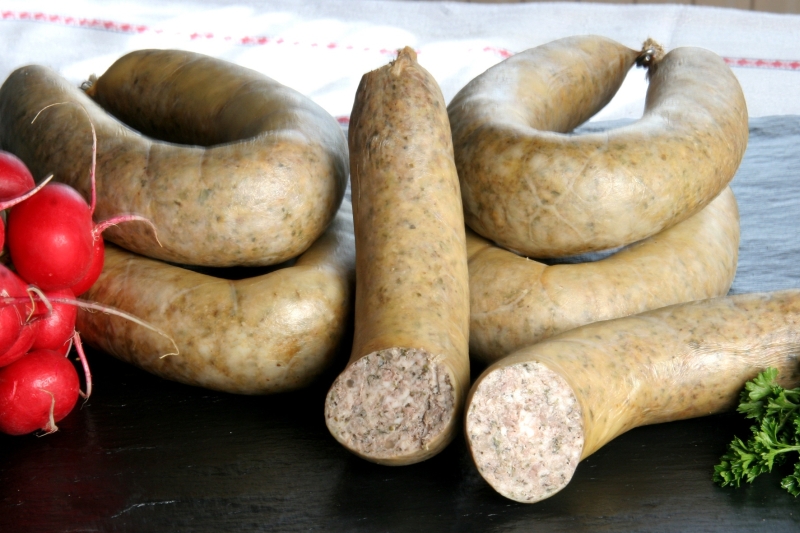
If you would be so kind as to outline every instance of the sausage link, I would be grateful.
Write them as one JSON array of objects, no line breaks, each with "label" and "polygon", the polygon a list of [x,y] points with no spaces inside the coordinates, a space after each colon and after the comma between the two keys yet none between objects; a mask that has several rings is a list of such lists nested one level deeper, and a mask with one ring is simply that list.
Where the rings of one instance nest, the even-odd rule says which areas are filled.
[{"label": "sausage link", "polygon": [[[152,221],[158,229],[159,245],[146,225],[129,223],[107,229],[106,239],[143,255],[172,262],[215,267],[275,265],[301,254],[319,237],[332,220],[343,198],[348,170],[346,139],[337,122],[310,99],[255,71],[196,53],[171,50],[144,50],[124,56],[96,81],[90,92],[113,113],[152,135],[162,128],[170,142],[148,138],[115,119],[86,94],[43,66],[27,66],[14,71],[0,89],[0,146],[18,155],[38,178],[53,172],[57,180],[70,184],[88,198],[90,193],[91,141],[89,119],[97,129],[97,220],[107,219],[122,213],[135,213]],[[47,109],[32,123],[33,118],[48,105],[63,103]]]},{"label": "sausage link", "polygon": [[349,365],[333,383],[325,402],[325,420],[332,435],[353,453],[374,462],[397,465],[419,462],[437,453],[451,441],[460,422],[463,403],[469,383],[468,335],[469,305],[465,233],[458,181],[452,155],[452,142],[445,104],[439,87],[431,75],[417,63],[414,51],[405,47],[391,64],[363,76],[356,95],[349,133],[352,191],[357,258],[354,344]]},{"label": "sausage link", "polygon": [[269,394],[297,389],[308,385],[331,365],[352,319],[355,254],[349,203],[345,202],[330,228],[291,266],[258,276],[239,280],[222,279],[137,255],[112,245],[107,246],[103,274],[83,298],[125,311],[160,328],[176,342],[180,354],[163,356],[172,350],[172,345],[163,337],[130,321],[108,314],[80,310],[76,326],[88,343],[117,357],[164,378],[206,388],[241,394]]},{"label": "sausage link", "polygon": [[660,233],[627,247],[604,259],[585,263],[548,265],[521,257],[494,245],[471,232],[467,233],[470,280],[470,355],[474,359],[490,363],[512,352],[567,330],[589,323],[638,313],[668,305],[727,295],[736,273],[740,232],[738,210],[733,192],[728,186],[718,197],[696,215]]},{"label": "sausage link", "polygon": [[580,460],[590,455],[611,440],[634,427],[708,415],[734,408],[744,383],[769,366],[778,368],[783,386],[796,386],[800,381],[800,289],[772,293],[746,294],[705,300],[671,306],[633,316],[585,325],[518,351],[489,367],[476,381],[467,400],[466,433],[469,448],[480,473],[493,488],[506,497],[521,502],[537,502],[561,490],[569,482]]},{"label": "sausage link", "polygon": [[649,84],[643,117],[633,124],[599,133],[565,134],[601,109],[617,89],[634,62],[650,54],[649,42],[641,53],[597,36],[580,36],[557,40],[510,57],[469,82],[448,105],[453,133],[455,157],[462,189],[466,223],[479,234],[527,257],[551,258],[609,249],[635,242],[655,234],[698,212],[722,191],[731,180],[742,159],[748,139],[748,118],[745,101],[739,82],[724,61],[712,52],[697,48],[677,48],[661,58],[655,53],[649,68]]}]

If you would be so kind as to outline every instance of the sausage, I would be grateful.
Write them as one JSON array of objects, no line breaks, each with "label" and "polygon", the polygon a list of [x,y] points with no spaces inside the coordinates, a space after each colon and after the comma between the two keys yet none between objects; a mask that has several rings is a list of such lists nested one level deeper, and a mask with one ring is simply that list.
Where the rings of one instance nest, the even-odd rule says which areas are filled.
[{"label": "sausage", "polygon": [[638,313],[678,303],[727,295],[736,273],[740,232],[737,204],[732,191],[728,187],[701,212],[667,230],[625,248],[606,258],[591,262],[548,265],[518,256],[491,243],[471,232],[467,233],[470,281],[470,354],[473,359],[490,363],[514,351],[580,325]]},{"label": "sausage", "polygon": [[[698,48],[680,47],[660,57],[656,46],[648,41],[640,53],[604,37],[578,36],[554,41],[508,58],[472,80],[453,98],[448,108],[453,133],[455,159],[461,181],[466,223],[477,233],[525,256],[539,258],[560,257],[614,248],[644,239],[693,215],[715,198],[729,183],[741,162],[748,139],[748,117],[744,95],[736,78],[724,61],[712,52]],[[635,61],[649,64],[649,83],[644,114],[636,123],[598,133],[566,134],[601,109],[618,88]]]},{"label": "sausage", "polygon": [[239,394],[267,394],[294,390],[308,385],[330,367],[351,325],[354,283],[355,251],[349,202],[344,202],[337,217],[327,231],[290,266],[249,278],[230,280],[172,265],[138,255],[112,245],[106,247],[105,265],[101,276],[83,298],[125,311],[162,329],[177,345],[179,354],[166,355],[174,348],[165,338],[128,320],[99,312],[79,311],[76,328],[89,344],[161,377],[191,385]]},{"label": "sausage", "polygon": [[[336,120],[308,98],[255,71],[196,53],[171,50],[142,50],[120,58],[89,90],[98,102],[152,136],[163,127],[170,142],[148,138],[110,116],[97,102],[44,66],[27,66],[14,71],[0,89],[0,146],[18,155],[37,177],[49,174],[79,190],[87,199],[90,194],[91,137],[89,119],[97,128],[97,219],[102,220],[123,213],[135,213],[148,219],[157,227],[161,247],[146,224],[126,223],[106,230],[105,238],[131,251],[170,262],[213,267],[272,265],[294,258],[308,248],[332,221],[344,195],[348,169],[346,138]],[[48,108],[31,124],[37,113],[53,103],[67,103]]]},{"label": "sausage", "polygon": [[349,365],[334,381],[325,400],[325,423],[336,440],[358,456],[380,464],[401,465],[422,461],[436,454],[451,441],[460,425],[463,403],[469,383],[468,333],[469,305],[465,233],[459,186],[453,159],[451,135],[443,97],[436,81],[416,60],[415,51],[405,47],[392,63],[363,76],[356,94],[349,132],[356,255],[356,290],[354,340]]},{"label": "sausage", "polygon": [[734,408],[744,384],[769,366],[778,368],[783,385],[792,387],[800,383],[800,289],[769,293],[743,294],[675,305],[637,315],[586,325],[520,350],[487,368],[471,388],[466,410],[466,436],[472,457],[485,480],[504,497],[530,503],[549,497],[568,484],[579,462],[619,435],[635,427],[713,414]]}]

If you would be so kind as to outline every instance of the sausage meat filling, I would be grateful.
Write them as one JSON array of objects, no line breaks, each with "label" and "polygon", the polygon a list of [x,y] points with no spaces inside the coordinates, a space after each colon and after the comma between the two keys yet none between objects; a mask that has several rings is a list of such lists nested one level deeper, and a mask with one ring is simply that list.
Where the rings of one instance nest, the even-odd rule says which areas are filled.
[{"label": "sausage meat filling", "polygon": [[326,406],[326,423],[336,438],[352,451],[378,460],[423,450],[446,429],[454,411],[454,389],[447,367],[426,351],[395,347],[371,353],[349,366],[337,379],[331,389]]},{"label": "sausage meat filling", "polygon": [[564,379],[541,363],[528,362],[499,369],[485,377],[475,391],[467,412],[467,439],[478,470],[490,485],[503,495],[520,502],[536,501],[549,497],[567,485],[581,457],[584,441],[581,408],[571,388]]}]

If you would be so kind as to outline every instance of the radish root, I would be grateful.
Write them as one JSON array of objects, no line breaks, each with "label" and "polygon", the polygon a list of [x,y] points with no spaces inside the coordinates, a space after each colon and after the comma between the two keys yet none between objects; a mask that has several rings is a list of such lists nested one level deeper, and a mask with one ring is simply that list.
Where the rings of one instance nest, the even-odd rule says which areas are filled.
[{"label": "radish root", "polygon": [[35,311],[36,307],[36,301],[35,296],[38,296],[43,304],[47,307],[47,314],[37,318],[38,319],[49,317],[53,311],[52,305],[42,291],[38,287],[30,286],[27,289],[32,306],[29,314],[25,322],[30,323],[36,313]]},{"label": "radish root", "polygon": [[48,423],[44,429],[44,432],[38,436],[44,436],[49,435],[59,430],[55,422],[54,416],[55,404],[55,398],[52,392],[45,389],[40,388],[40,390],[50,395],[51,399],[51,404],[49,412],[49,419]]},{"label": "radish root", "polygon": [[[160,358],[181,355],[177,344],[171,336],[159,328],[130,314],[118,309],[88,301],[70,298],[51,298],[43,297],[41,301],[51,303],[63,303],[76,306],[89,311],[97,311],[116,316],[133,322],[167,339],[172,345],[174,351],[161,355]],[[28,298],[1,297],[0,300],[0,305],[4,306],[30,302]]]},{"label": "radish root", "polygon": [[86,310],[93,311],[97,311],[116,316],[129,320],[156,333],[165,338],[172,344],[174,351],[161,355],[160,358],[164,358],[168,356],[178,356],[180,352],[176,342],[171,336],[162,330],[130,314],[115,308],[81,300],[66,298],[51,298],[50,302],[64,303],[76,305]]}]

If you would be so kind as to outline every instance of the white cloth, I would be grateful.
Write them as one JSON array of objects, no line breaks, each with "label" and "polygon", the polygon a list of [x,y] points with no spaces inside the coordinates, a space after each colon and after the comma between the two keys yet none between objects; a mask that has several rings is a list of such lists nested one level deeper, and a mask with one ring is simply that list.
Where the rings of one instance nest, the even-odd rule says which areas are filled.
[{"label": "white cloth", "polygon": [[[685,45],[706,47],[729,60],[744,89],[751,117],[751,135],[747,154],[732,184],[740,205],[742,232],[739,267],[732,293],[800,287],[800,224],[796,213],[800,213],[800,39],[800,16],[681,5],[627,5],[576,3],[483,4],[444,2],[407,2],[376,0],[209,0],[205,1],[137,0],[124,2],[32,0],[0,0],[0,36],[5,49],[0,56],[0,76],[4,79],[14,68],[31,63],[48,65],[78,85],[92,73],[100,74],[123,53],[142,48],[181,48],[208,54],[254,68],[304,93],[346,124],[362,73],[386,64],[398,48],[408,45],[418,50],[420,63],[437,78],[447,102],[472,78],[510,54],[562,37],[590,33],[604,35],[634,48],[651,36],[668,49]],[[634,69],[617,96],[594,120],[632,119],[641,115],[646,87],[643,72]]]},{"label": "white cloth", "polygon": [[[467,81],[508,55],[561,37],[588,33],[604,35],[636,49],[650,36],[668,49],[685,45],[707,47],[729,60],[745,91],[751,116],[800,114],[800,16],[685,5],[630,5],[579,3],[534,3],[488,4],[448,2],[410,2],[379,0],[206,0],[202,1],[148,0],[105,2],[98,0],[0,0],[0,38],[5,50],[0,55],[0,76],[3,80],[14,68],[33,63],[51,66],[77,85],[93,73],[100,74],[123,53],[142,48],[181,48],[216,56],[256,69],[312,98],[344,123],[349,115],[357,86],[362,74],[391,60],[396,49],[410,45],[418,51],[420,63],[437,79],[448,102]],[[643,71],[634,69],[618,95],[595,120],[638,117],[642,111],[646,86]]]}]

